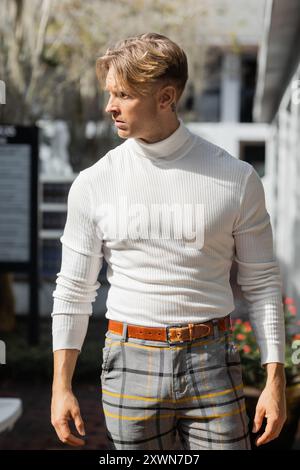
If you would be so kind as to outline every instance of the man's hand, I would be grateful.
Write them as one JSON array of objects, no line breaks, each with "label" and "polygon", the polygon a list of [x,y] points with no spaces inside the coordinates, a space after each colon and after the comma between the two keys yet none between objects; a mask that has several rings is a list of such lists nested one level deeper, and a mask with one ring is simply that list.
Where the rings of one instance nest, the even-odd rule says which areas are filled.
[{"label": "man's hand", "polygon": [[81,416],[78,402],[71,390],[58,390],[53,392],[51,406],[51,422],[60,440],[64,443],[74,446],[81,446],[85,444],[85,441],[73,435],[70,430],[68,421],[73,418],[78,434],[85,435],[84,424]]},{"label": "man's hand", "polygon": [[268,372],[268,378],[265,387],[260,396],[256,408],[256,412],[252,432],[257,433],[260,429],[264,418],[267,418],[267,424],[264,432],[256,441],[256,445],[259,446],[265,444],[278,437],[287,418],[286,413],[285,381],[284,371],[284,367],[278,367],[282,364],[271,363],[267,364]]}]

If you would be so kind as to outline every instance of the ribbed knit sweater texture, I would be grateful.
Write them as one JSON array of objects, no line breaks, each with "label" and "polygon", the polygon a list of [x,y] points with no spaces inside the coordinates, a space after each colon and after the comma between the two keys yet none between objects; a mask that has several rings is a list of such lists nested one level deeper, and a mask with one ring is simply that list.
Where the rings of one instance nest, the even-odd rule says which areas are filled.
[{"label": "ribbed knit sweater texture", "polygon": [[52,314],[53,351],[60,349],[81,349],[87,332],[89,318],[93,311],[92,304],[98,294],[98,275],[105,259],[107,263],[107,278],[110,284],[106,305],[106,318],[137,325],[162,326],[202,322],[227,315],[235,309],[233,294],[229,280],[232,261],[236,260],[238,268],[237,280],[248,304],[249,316],[261,353],[261,363],[276,362],[284,363],[285,347],[284,317],[282,299],[282,283],[279,265],[274,253],[272,228],[265,204],[265,195],[261,179],[252,165],[231,155],[222,148],[191,132],[179,118],[179,127],[166,139],[149,145],[139,138],[129,138],[88,168],[80,172],[73,182],[68,195],[67,219],[62,237],[62,259],[60,271],[57,275]]}]

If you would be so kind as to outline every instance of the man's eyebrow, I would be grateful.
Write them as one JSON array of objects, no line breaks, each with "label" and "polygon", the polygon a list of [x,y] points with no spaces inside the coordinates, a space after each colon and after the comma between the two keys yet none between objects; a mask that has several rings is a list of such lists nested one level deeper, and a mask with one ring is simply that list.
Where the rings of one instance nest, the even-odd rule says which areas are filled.
[{"label": "man's eyebrow", "polygon": [[127,90],[123,87],[122,86],[118,87],[110,87],[106,85],[104,88],[105,91],[120,92],[130,93],[129,92],[129,90]]},{"label": "man's eyebrow", "polygon": [[105,91],[110,91],[110,87],[112,89],[112,91],[118,91],[118,88],[116,87],[111,87],[107,86],[107,84],[104,88]]}]

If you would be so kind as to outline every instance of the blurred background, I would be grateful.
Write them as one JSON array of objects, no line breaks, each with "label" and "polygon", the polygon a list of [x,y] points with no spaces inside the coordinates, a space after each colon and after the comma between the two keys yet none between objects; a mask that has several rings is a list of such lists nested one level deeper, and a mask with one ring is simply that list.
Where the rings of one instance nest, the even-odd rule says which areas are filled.
[{"label": "blurred background", "polygon": [[[51,315],[56,276],[61,267],[61,238],[66,219],[68,190],[78,173],[92,164],[122,142],[104,109],[108,98],[98,85],[95,72],[95,60],[119,39],[146,32],[161,33],[178,42],[188,55],[189,79],[177,111],[190,130],[224,148],[234,156],[252,164],[261,178],[265,189],[266,205],[271,218],[275,252],[281,268],[286,320],[293,323],[289,338],[290,354],[287,358],[289,419],[280,438],[276,440],[277,448],[300,449],[300,374],[299,370],[300,354],[291,356],[299,346],[300,256],[300,0],[294,0],[131,0],[85,0],[0,0],[0,380],[0,449],[63,449],[50,422],[52,363]],[[107,449],[100,391],[101,355],[106,327],[106,298],[109,287],[105,261],[98,280],[101,284],[93,309],[86,340],[74,374],[74,391],[79,401],[88,437],[85,449]],[[247,406],[251,415],[260,390],[258,358],[249,352],[247,305],[236,281],[236,265],[232,264],[231,283],[235,298],[234,317],[238,320],[241,349],[245,362]],[[257,449],[261,451],[271,447],[272,443]]]}]

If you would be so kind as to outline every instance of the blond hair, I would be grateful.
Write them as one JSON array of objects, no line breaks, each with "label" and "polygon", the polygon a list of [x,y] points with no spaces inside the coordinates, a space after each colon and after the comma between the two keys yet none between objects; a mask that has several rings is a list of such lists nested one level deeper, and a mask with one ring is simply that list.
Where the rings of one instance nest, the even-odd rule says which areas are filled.
[{"label": "blond hair", "polygon": [[126,89],[134,90],[143,95],[151,93],[153,84],[166,84],[175,86],[177,93],[177,100],[179,99],[185,87],[188,77],[188,71],[187,58],[185,52],[174,42],[165,36],[155,33],[145,33],[117,42],[114,46],[107,49],[104,55],[98,58],[96,62],[96,72],[98,80],[103,86],[110,66],[112,66],[117,82]]}]

